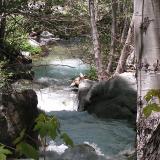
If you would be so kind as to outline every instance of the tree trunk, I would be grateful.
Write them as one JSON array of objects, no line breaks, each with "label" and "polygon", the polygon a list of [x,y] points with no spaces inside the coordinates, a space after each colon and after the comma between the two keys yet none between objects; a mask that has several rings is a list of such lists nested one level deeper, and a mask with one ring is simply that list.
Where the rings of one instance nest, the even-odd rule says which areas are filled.
[{"label": "tree trunk", "polygon": [[128,17],[126,17],[124,21],[124,25],[121,37],[121,44],[124,44],[126,39],[129,26],[129,23],[130,21]]},{"label": "tree trunk", "polygon": [[112,70],[112,65],[113,57],[115,53],[115,47],[116,33],[116,16],[117,4],[117,0],[113,0],[111,1],[112,5],[112,22],[111,37],[111,50],[109,56],[109,60],[107,68],[107,73],[110,73]]},{"label": "tree trunk", "polygon": [[128,33],[126,41],[122,50],[121,53],[118,64],[116,69],[115,74],[119,74],[124,72],[125,70],[126,61],[131,49],[130,45],[133,44],[133,25],[134,27],[133,16],[132,18],[129,30],[128,29]]},{"label": "tree trunk", "polygon": [[[146,107],[147,103],[144,97],[150,89],[160,89],[160,67],[159,63],[160,59],[160,6],[160,0],[135,0],[134,7],[134,12],[135,22],[134,20],[135,28],[135,38],[136,58],[138,63],[137,68],[138,74],[137,72],[138,78],[137,76],[138,84],[138,94],[137,117],[137,160],[159,160],[160,157],[156,156],[160,154],[157,145],[159,146],[159,137],[155,136],[158,130],[158,134],[160,134],[157,127],[160,123],[160,112],[153,112],[147,119],[144,115],[143,109]],[[155,101],[153,102],[159,103],[155,97],[151,98]],[[155,145],[153,141],[157,143],[156,146],[152,146]]]},{"label": "tree trunk", "polygon": [[100,48],[99,39],[99,35],[97,29],[95,17],[95,11],[94,0],[89,0],[89,8],[90,18],[92,33],[92,38],[94,51],[95,59],[96,68],[98,76],[98,79],[101,80],[102,70],[102,66],[101,55]]},{"label": "tree trunk", "polygon": [[2,9],[3,7],[4,9],[4,5],[5,1],[1,0],[0,1],[0,47],[4,46],[3,45],[5,33],[6,19],[5,14]]},{"label": "tree trunk", "polygon": [[148,144],[144,146],[144,152],[143,159],[146,160],[159,160],[160,156],[160,151],[159,153],[160,149],[160,125],[158,125],[157,129],[154,131],[148,143],[146,143]]},{"label": "tree trunk", "polygon": [[98,18],[99,20],[98,15],[98,0],[95,0],[94,4],[95,8],[95,21],[97,24]]}]

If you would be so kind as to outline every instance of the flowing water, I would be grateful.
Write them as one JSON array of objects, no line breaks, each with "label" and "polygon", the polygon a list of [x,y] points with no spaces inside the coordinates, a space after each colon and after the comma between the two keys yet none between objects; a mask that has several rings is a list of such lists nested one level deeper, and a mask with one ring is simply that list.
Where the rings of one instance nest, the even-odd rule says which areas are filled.
[{"label": "flowing water", "polygon": [[[73,59],[68,52],[71,52],[71,46],[70,48],[60,45],[56,45],[58,46],[53,47],[52,53],[47,57],[42,59],[34,64],[39,66],[34,68],[36,78],[39,83],[45,84],[41,89],[37,89],[38,101],[38,107],[45,111],[49,114],[54,114],[59,120],[61,124],[61,130],[66,132],[73,140],[75,144],[80,144],[85,143],[89,144],[95,148],[97,153],[106,157],[111,157],[114,159],[126,159],[123,155],[133,149],[134,145],[135,136],[135,132],[131,125],[129,125],[126,121],[109,119],[105,120],[101,120],[92,115],[90,115],[86,112],[77,112],[77,103],[76,94],[69,86],[73,77],[77,76],[80,72],[85,73],[88,68],[81,60],[77,58]],[[52,142],[51,140],[48,150],[53,150],[61,154],[67,147],[59,142]],[[80,52],[79,48],[77,48],[76,52]]]}]

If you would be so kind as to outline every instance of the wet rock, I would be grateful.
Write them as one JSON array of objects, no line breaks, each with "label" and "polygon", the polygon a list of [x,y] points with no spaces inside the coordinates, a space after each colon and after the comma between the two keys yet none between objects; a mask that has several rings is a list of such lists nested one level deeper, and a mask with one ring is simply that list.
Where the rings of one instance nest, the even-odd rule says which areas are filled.
[{"label": "wet rock", "polygon": [[45,156],[46,160],[54,160],[52,159],[57,160],[109,160],[107,159],[103,156],[97,154],[94,148],[86,144],[79,144],[81,145],[77,145],[72,148],[69,148],[65,150],[63,154],[61,154],[61,155],[54,151],[46,151],[44,155],[44,153],[41,153],[41,156]]},{"label": "wet rock", "polygon": [[94,114],[101,118],[125,119],[128,119],[135,120],[136,114],[136,85],[135,79],[134,79],[132,74],[127,74],[125,75],[123,74],[121,75],[113,78],[107,81],[98,82],[94,83],[87,84],[87,82],[83,81],[86,85],[83,85],[84,87],[79,86],[78,96],[79,102],[79,106],[78,110],[81,111],[87,110],[89,113]]},{"label": "wet rock", "polygon": [[72,148],[66,149],[65,151],[61,156],[59,160],[104,160],[106,159],[102,156],[97,155],[97,154],[94,148],[86,144],[81,144],[83,145],[77,145]]},{"label": "wet rock", "polygon": [[28,43],[33,47],[40,47],[40,43],[35,40],[31,38],[28,40]]},{"label": "wet rock", "polygon": [[[42,46],[55,44],[56,42],[60,40],[60,38],[53,37],[55,36],[51,33],[47,31],[43,31],[41,34],[37,35],[37,32],[31,33],[30,34],[30,39],[28,41],[31,46],[36,47],[40,47]],[[37,37],[39,37],[38,39],[37,41]]]},{"label": "wet rock", "polygon": [[89,91],[93,85],[94,83],[95,85],[95,81],[87,80],[89,79],[85,79],[81,81],[78,87],[78,111],[82,111],[86,110],[85,107],[88,101],[88,97],[87,96]]},{"label": "wet rock", "polygon": [[[32,130],[35,122],[35,119],[38,115],[38,110],[37,106],[38,100],[37,102],[37,97],[36,93],[32,90],[23,90],[20,92],[11,92],[7,91],[2,93],[1,101],[1,105],[0,110],[1,108],[0,121],[0,125],[1,129],[0,134],[0,142],[4,143],[4,144],[9,146],[13,146],[12,142],[19,136],[20,132],[24,129],[26,129],[26,134],[30,136],[32,138],[27,138],[26,141],[31,144],[36,146],[35,142],[36,140],[37,142],[38,137],[37,133]],[[34,141],[30,139],[34,139],[35,141]],[[3,131],[2,129],[3,127]]]}]

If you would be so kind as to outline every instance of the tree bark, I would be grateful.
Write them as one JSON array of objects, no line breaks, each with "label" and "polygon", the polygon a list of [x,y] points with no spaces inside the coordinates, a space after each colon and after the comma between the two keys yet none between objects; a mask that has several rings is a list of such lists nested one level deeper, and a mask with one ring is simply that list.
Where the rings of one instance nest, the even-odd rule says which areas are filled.
[{"label": "tree bark", "polygon": [[[138,75],[137,79],[138,83],[138,89],[137,122],[137,160],[159,160],[160,157],[156,158],[159,153],[159,147],[153,146],[154,145],[153,141],[159,143],[159,137],[155,135],[159,127],[157,127],[160,123],[160,112],[154,112],[147,118],[144,116],[143,111],[144,107],[146,107],[147,103],[144,97],[150,89],[160,89],[160,67],[159,63],[160,59],[160,6],[160,0],[135,0],[134,5],[134,15],[135,19],[134,23],[135,33],[135,40],[136,58],[138,63],[137,66]],[[159,104],[159,101],[153,97],[154,101]],[[159,135],[159,130],[158,133]],[[155,144],[158,145],[160,144]]]},{"label": "tree bark", "polygon": [[112,5],[112,22],[111,37],[111,50],[109,56],[109,60],[107,68],[107,73],[110,73],[112,70],[112,65],[113,57],[115,53],[115,45],[116,41],[115,43],[116,37],[116,16],[117,4],[117,0],[113,0],[111,1]]},{"label": "tree bark", "polygon": [[0,47],[4,46],[3,45],[5,33],[6,20],[5,13],[4,14],[3,10],[5,3],[5,1],[1,0],[0,1]]},{"label": "tree bark", "polygon": [[127,33],[129,29],[129,25],[130,21],[128,17],[126,17],[124,21],[124,25],[121,37],[121,44],[124,44],[127,36]]},{"label": "tree bark", "polygon": [[148,144],[144,146],[144,152],[143,159],[146,160],[159,160],[160,156],[160,151],[159,153],[160,149],[160,125],[158,125],[157,129],[154,131],[148,143],[146,143]]},{"label": "tree bark", "polygon": [[95,17],[95,11],[94,0],[89,0],[89,6],[90,20],[92,32],[92,38],[94,51],[95,59],[96,68],[98,76],[98,79],[101,80],[101,76],[103,71],[102,72],[102,67],[101,54],[99,40],[99,35],[97,29]]},{"label": "tree bark", "polygon": [[130,45],[133,44],[133,36],[134,38],[133,34],[134,20],[133,22],[134,17],[132,17],[132,18],[129,30],[128,29],[128,33],[126,41],[122,50],[121,53],[118,64],[116,69],[115,74],[119,74],[124,72],[125,70],[126,61],[131,49]]}]

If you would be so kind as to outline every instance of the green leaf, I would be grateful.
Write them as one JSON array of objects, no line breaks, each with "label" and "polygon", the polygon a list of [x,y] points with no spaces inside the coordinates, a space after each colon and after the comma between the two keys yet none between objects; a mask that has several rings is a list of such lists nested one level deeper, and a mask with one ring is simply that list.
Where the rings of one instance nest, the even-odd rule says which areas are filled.
[{"label": "green leaf", "polygon": [[57,119],[53,116],[50,117],[45,115],[46,114],[41,114],[37,117],[36,122],[36,124],[34,128],[34,130],[38,131],[42,139],[43,138],[46,136],[47,136],[51,137],[54,140],[59,132],[58,133],[60,126],[60,125]]},{"label": "green leaf", "polygon": [[44,122],[45,122],[46,118],[46,115],[42,113],[40,114],[39,115],[36,119],[35,122],[41,122],[39,121]]},{"label": "green leaf", "polygon": [[71,138],[65,133],[63,133],[60,138],[63,139],[63,140],[67,146],[69,146],[73,147],[74,145],[74,144]]},{"label": "green leaf", "polygon": [[35,125],[34,130],[35,132],[37,130],[40,135],[42,138],[46,136],[47,136],[48,129],[47,128],[46,123],[42,122],[39,122]]},{"label": "green leaf", "polygon": [[0,160],[6,160],[7,156],[8,155],[13,153],[9,150],[4,147],[6,146],[0,146]]},{"label": "green leaf", "polygon": [[16,147],[17,151],[18,151],[22,154],[29,158],[34,158],[32,159],[38,160],[39,157],[38,152],[34,147],[27,143],[23,142],[19,143]]},{"label": "green leaf", "polygon": [[57,134],[57,128],[53,123],[52,125],[51,121],[50,121],[46,123],[48,134],[48,136],[52,138],[54,140],[56,138]]},{"label": "green leaf", "polygon": [[150,90],[149,90],[145,96],[145,99],[148,103],[153,97],[157,97],[160,101],[160,89],[152,89]]},{"label": "green leaf", "polygon": [[5,154],[1,154],[0,152],[0,160],[6,160],[6,155]]},{"label": "green leaf", "polygon": [[23,137],[24,139],[25,131],[27,130],[23,129],[20,133],[20,136],[14,140],[13,144],[15,144],[15,145],[19,143],[21,140],[22,142]]},{"label": "green leaf", "polygon": [[152,111],[159,112],[160,112],[160,106],[158,104],[154,103],[150,104],[148,104],[143,110],[143,112],[146,118],[150,116],[152,112]]}]

